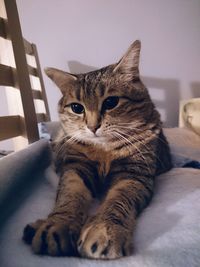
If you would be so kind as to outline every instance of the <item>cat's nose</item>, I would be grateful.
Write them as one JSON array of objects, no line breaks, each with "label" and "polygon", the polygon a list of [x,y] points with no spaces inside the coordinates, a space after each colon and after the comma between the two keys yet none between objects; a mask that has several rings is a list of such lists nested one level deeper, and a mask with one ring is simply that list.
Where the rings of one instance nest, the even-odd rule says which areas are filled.
[{"label": "cat's nose", "polygon": [[98,112],[95,111],[91,112],[88,111],[86,114],[86,124],[88,129],[95,134],[98,129],[99,127],[100,129],[101,122],[101,118]]},{"label": "cat's nose", "polygon": [[98,129],[100,126],[101,125],[89,125],[87,126],[89,130],[90,130],[95,134]]}]

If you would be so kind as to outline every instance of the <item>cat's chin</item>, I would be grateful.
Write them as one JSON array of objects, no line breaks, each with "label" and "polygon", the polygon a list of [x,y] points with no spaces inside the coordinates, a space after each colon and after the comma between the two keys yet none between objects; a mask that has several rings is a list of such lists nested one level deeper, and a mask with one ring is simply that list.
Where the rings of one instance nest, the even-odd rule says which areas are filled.
[{"label": "cat's chin", "polygon": [[86,136],[82,137],[80,141],[81,141],[89,145],[93,145],[95,146],[102,147],[106,148],[108,145],[108,139],[105,137],[93,135],[94,136],[90,135],[88,136]]},{"label": "cat's chin", "polygon": [[104,146],[106,145],[108,140],[104,137],[95,136],[94,134],[94,136],[86,138],[85,141],[88,143],[96,145],[100,145]]}]

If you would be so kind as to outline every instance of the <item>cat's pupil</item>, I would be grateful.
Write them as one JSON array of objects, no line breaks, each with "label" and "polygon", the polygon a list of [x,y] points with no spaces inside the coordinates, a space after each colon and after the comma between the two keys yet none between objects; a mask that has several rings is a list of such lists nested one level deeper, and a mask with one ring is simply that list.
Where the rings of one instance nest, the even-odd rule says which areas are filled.
[{"label": "cat's pupil", "polygon": [[78,103],[72,103],[71,106],[72,111],[77,114],[82,114],[84,112],[84,108],[83,105],[82,105]]},{"label": "cat's pupil", "polygon": [[104,100],[102,108],[104,110],[110,110],[117,106],[119,101],[119,97],[115,96],[111,96]]}]

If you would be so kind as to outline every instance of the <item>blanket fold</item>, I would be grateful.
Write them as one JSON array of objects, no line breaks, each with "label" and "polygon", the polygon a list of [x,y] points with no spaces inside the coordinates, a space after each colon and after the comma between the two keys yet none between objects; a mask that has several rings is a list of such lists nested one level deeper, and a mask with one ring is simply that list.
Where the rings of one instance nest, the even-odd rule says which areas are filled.
[{"label": "blanket fold", "polygon": [[0,159],[0,222],[2,223],[10,212],[13,210],[19,201],[23,193],[23,189],[27,189],[32,187],[36,181],[29,179],[29,177],[39,177],[38,173],[44,172],[47,167],[51,164],[51,152],[49,144],[46,140],[40,140],[30,145],[25,149],[18,152],[13,153]]}]

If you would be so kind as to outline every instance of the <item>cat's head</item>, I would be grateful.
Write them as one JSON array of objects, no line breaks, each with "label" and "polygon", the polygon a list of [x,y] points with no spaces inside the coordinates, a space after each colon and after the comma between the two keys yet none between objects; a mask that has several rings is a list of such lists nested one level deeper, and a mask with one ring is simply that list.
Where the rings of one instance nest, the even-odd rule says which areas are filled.
[{"label": "cat's head", "polygon": [[55,83],[60,89],[63,95],[60,101],[58,110],[62,126],[66,134],[74,140],[87,143],[107,145],[111,141],[116,142],[123,138],[129,140],[129,135],[147,125],[151,118],[154,107],[151,101],[148,93],[139,76],[139,61],[141,45],[139,41],[135,41],[129,48],[125,54],[119,62],[98,70],[83,74],[72,74],[53,68],[48,68],[44,71]]}]

